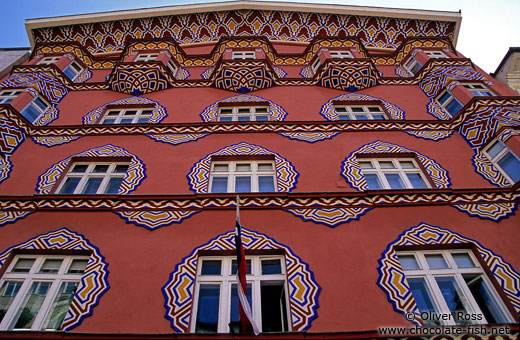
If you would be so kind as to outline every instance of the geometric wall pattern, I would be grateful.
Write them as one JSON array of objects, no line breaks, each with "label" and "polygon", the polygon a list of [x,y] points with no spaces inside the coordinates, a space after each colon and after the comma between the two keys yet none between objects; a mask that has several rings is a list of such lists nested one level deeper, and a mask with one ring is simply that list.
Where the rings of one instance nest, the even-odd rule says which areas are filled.
[{"label": "geometric wall pattern", "polygon": [[50,147],[67,143],[71,142],[80,138],[82,137],[80,136],[50,136],[48,137],[31,137],[31,138],[35,143],[49,147]]},{"label": "geometric wall pattern", "polygon": [[120,105],[138,105],[153,104],[155,105],[150,116],[148,123],[158,123],[162,121],[167,115],[166,108],[160,105],[159,103],[144,97],[136,97],[135,96],[121,99],[108,103],[89,112],[83,117],[83,124],[95,124],[99,120],[101,116],[105,111],[107,106]]},{"label": "geometric wall pattern", "polygon": [[10,157],[11,156],[7,155],[4,157],[0,157],[0,183],[7,179],[9,176],[11,170],[12,164],[9,159]]},{"label": "geometric wall pattern", "polygon": [[[251,250],[279,249],[284,251],[289,295],[289,308],[291,312],[291,319],[292,331],[299,332],[307,330],[311,325],[312,320],[317,317],[318,297],[321,290],[307,264],[302,261],[289,247],[279,243],[265,235],[242,227],[242,242],[246,251]],[[234,231],[232,230],[215,238],[207,243],[196,248],[175,267],[163,289],[163,293],[165,297],[166,318],[170,320],[172,328],[176,331],[182,333],[189,332],[189,325],[193,302],[197,266],[198,252],[204,250],[235,250]]]},{"label": "geometric wall pattern", "polygon": [[250,65],[243,63],[227,62],[215,72],[213,86],[221,89],[238,92],[245,93],[266,88],[273,86],[273,81],[271,75],[263,65],[264,64],[256,65]]},{"label": "geometric wall pattern", "polygon": [[489,219],[497,222],[514,214],[518,206],[518,203],[511,202],[513,203],[493,203],[467,204],[463,204],[451,205],[460,211],[464,212],[471,216],[475,216],[484,219]]},{"label": "geometric wall pattern", "polygon": [[94,148],[88,150],[71,156],[53,165],[40,176],[38,182],[36,190],[37,194],[50,194],[54,186],[62,173],[67,167],[74,157],[130,157],[130,164],[122,183],[121,183],[118,194],[126,194],[135,189],[145,177],[145,166],[136,156],[121,148],[110,144]]},{"label": "geometric wall pattern", "polygon": [[385,100],[375,97],[363,94],[352,93],[354,94],[343,94],[331,99],[324,104],[320,110],[320,114],[328,120],[332,121],[335,120],[339,120],[339,116],[336,111],[334,107],[334,102],[339,101],[379,101],[384,107],[390,116],[389,119],[398,119],[402,120],[405,116],[405,112],[397,106],[385,101]]},{"label": "geometric wall pattern", "polygon": [[203,112],[200,115],[204,122],[213,122],[217,121],[218,117],[219,109],[219,103],[237,103],[237,106],[254,106],[254,102],[268,102],[269,110],[269,121],[279,121],[283,120],[287,114],[285,110],[278,105],[271,101],[267,99],[260,97],[248,94],[239,94],[220,100],[209,106],[205,108]]},{"label": "geometric wall pattern", "polygon": [[0,152],[5,155],[12,155],[18,146],[25,140],[25,136],[24,132],[14,125],[12,121],[10,120],[0,118]]},{"label": "geometric wall pattern", "polygon": [[431,178],[437,188],[448,188],[451,184],[448,176],[448,172],[437,163],[431,159],[413,150],[389,143],[380,141],[376,141],[374,142],[363,146],[357,150],[353,151],[342,163],[342,169],[341,174],[351,186],[360,190],[368,190],[368,186],[357,161],[356,154],[373,154],[376,158],[378,153],[407,153],[413,153]]},{"label": "geometric wall pattern", "polygon": [[416,137],[423,138],[423,139],[432,140],[436,141],[444,139],[452,135],[454,131],[455,130],[418,130],[414,131],[404,131],[407,133]]},{"label": "geometric wall pattern", "polygon": [[323,224],[329,227],[333,228],[341,224],[349,222],[353,220],[359,220],[362,215],[363,215],[371,209],[371,207],[362,208],[342,208],[320,209],[290,209],[284,210],[291,213],[301,218],[305,221],[311,221],[315,223]]},{"label": "geometric wall pattern", "polygon": [[174,223],[181,223],[185,219],[200,211],[191,210],[183,211],[144,211],[138,210],[140,211],[113,211],[128,222],[126,223],[132,223],[138,226],[144,227],[150,230],[154,230],[158,228],[173,224]]},{"label": "geometric wall pattern", "polygon": [[446,36],[453,40],[455,26],[455,22],[388,18],[369,16],[286,11],[260,10],[224,10],[218,11],[145,18],[128,19],[123,22],[110,21],[66,26],[39,28],[33,31],[35,42],[63,42],[76,41],[92,54],[110,52],[122,51],[129,39],[149,39],[169,37],[181,44],[215,41],[224,36],[264,36],[269,40],[275,40],[308,42],[317,36],[335,36],[340,37],[357,36],[366,47],[395,48],[409,36]]},{"label": "geometric wall pattern", "polygon": [[162,65],[145,65],[121,64],[115,68],[109,81],[111,90],[136,96],[169,88],[168,75],[163,74],[165,67]]},{"label": "geometric wall pattern", "polygon": [[154,135],[145,135],[148,137],[156,141],[162,142],[174,145],[176,145],[193,141],[195,141],[201,138],[210,135],[208,134],[158,134]]},{"label": "geometric wall pattern", "polygon": [[208,155],[196,163],[192,168],[187,177],[190,189],[197,193],[207,193],[209,188],[209,177],[211,169],[211,161],[213,156],[229,155],[227,156],[236,155],[252,156],[255,155],[273,155],[274,157],[276,172],[277,192],[289,192],[295,188],[299,174],[296,171],[291,163],[276,153],[256,145],[243,142],[228,146]]},{"label": "geometric wall pattern", "polygon": [[90,258],[84,272],[73,298],[70,306],[62,325],[63,331],[68,331],[79,325],[85,317],[90,316],[94,307],[98,304],[100,297],[109,289],[107,264],[104,258],[99,252],[98,248],[91,244],[85,237],[66,228],[63,228],[58,230],[37,236],[28,241],[12,247],[0,254],[0,267],[3,265],[13,250],[27,249],[56,250],[85,250],[90,251]]},{"label": "geometric wall pattern", "polygon": [[360,62],[330,61],[325,64],[324,69],[320,74],[321,79],[318,85],[343,91],[353,92],[377,85],[377,81],[378,75],[377,70],[373,67],[371,63],[365,62],[364,65]]},{"label": "geometric wall pattern", "polygon": [[379,260],[379,275],[378,284],[386,294],[388,299],[393,305],[394,310],[404,316],[411,311],[416,315],[413,322],[419,325],[417,320],[421,320],[420,316],[420,312],[416,304],[395,251],[395,246],[433,245],[456,244],[473,244],[498,283],[499,283],[508,299],[512,304],[516,311],[520,313],[520,275],[499,255],[484,247],[477,241],[464,237],[459,234],[443,228],[437,227],[424,223],[420,224],[405,231],[394,241],[389,244]]},{"label": "geometric wall pattern", "polygon": [[0,210],[0,226],[7,225],[5,224],[13,223],[18,220],[27,216],[34,212],[28,211],[4,210]]},{"label": "geometric wall pattern", "polygon": [[441,90],[445,88],[448,83],[454,80],[483,80],[484,76],[477,71],[472,67],[460,65],[461,66],[447,66],[437,65],[434,69],[429,71],[426,77],[419,82],[419,86],[427,96],[431,99],[437,96]]},{"label": "geometric wall pattern", "polygon": [[329,139],[339,134],[339,132],[291,132],[287,133],[278,133],[281,135],[290,138],[288,139],[304,141],[309,143],[313,143],[324,140]]}]

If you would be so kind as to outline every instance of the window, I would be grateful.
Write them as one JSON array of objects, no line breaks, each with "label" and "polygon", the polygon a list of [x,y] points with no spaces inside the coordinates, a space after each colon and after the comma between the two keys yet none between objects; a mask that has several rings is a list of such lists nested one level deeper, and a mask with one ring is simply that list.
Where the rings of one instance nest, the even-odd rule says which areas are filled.
[{"label": "window", "polygon": [[210,187],[210,193],[243,192],[276,192],[276,174],[274,161],[265,160],[267,161],[230,161],[226,162],[220,161],[211,162]]},{"label": "window", "polygon": [[82,70],[82,68],[76,61],[72,61],[63,71],[66,76],[71,80],[73,81]]},{"label": "window", "polygon": [[330,51],[330,53],[331,57],[336,58],[343,59],[347,59],[354,58],[354,57],[350,51]]},{"label": "window", "polygon": [[251,106],[249,107],[221,107],[219,110],[219,116],[218,120],[223,122],[228,121],[269,121],[269,110],[268,106]]},{"label": "window", "polygon": [[177,67],[171,58],[170,60],[169,58],[167,65],[166,65],[167,67],[171,72],[174,76],[176,75],[178,67],[177,69]]},{"label": "window", "polygon": [[348,105],[335,105],[335,110],[339,117],[339,120],[379,120],[386,119],[386,116],[383,110],[380,106],[372,105],[368,106]]},{"label": "window", "polygon": [[74,162],[70,167],[68,172],[55,193],[64,194],[117,194],[120,186],[125,176],[129,166],[128,162],[99,163],[85,162]]},{"label": "window", "polygon": [[89,256],[16,255],[0,281],[0,330],[60,330],[80,280],[88,262]]},{"label": "window", "polygon": [[314,74],[316,74],[317,71],[321,65],[321,62],[319,56],[315,58],[311,65],[311,68]]},{"label": "window", "polygon": [[249,60],[254,59],[256,58],[255,51],[233,51],[232,54],[232,59],[235,60]]},{"label": "window", "polygon": [[450,92],[446,91],[442,93],[442,94],[437,100],[439,103],[452,117],[456,115],[460,110],[463,106]]},{"label": "window", "polygon": [[[201,256],[198,260],[197,276],[193,318],[190,331],[198,333],[224,333],[239,332],[238,300],[236,274],[237,268],[236,257]],[[273,256],[246,256],[247,270],[247,283],[246,294],[252,309],[253,318],[262,332],[280,332],[289,331],[289,313],[288,309],[286,277],[284,256],[277,255]]]},{"label": "window", "polygon": [[362,173],[367,183],[370,190],[385,189],[417,189],[430,187],[429,183],[414,159],[410,158],[394,159],[387,158],[375,159],[357,158]]},{"label": "window", "polygon": [[475,96],[493,96],[493,93],[488,89],[484,86],[480,84],[463,84],[463,86]]},{"label": "window", "polygon": [[488,278],[471,251],[465,250],[453,250],[431,251],[424,250],[411,252],[399,251],[397,255],[405,274],[409,286],[416,303],[421,313],[430,312],[434,314],[447,315],[446,320],[426,320],[426,324],[433,325],[443,323],[448,325],[463,324],[493,324],[513,322],[510,314]]},{"label": "window", "polygon": [[448,56],[444,53],[440,51],[435,51],[427,50],[423,52],[431,58],[437,58],[441,59],[444,58],[448,58]]},{"label": "window", "polygon": [[148,53],[144,54],[140,54],[136,57],[134,61],[137,62],[143,62],[154,61],[157,59],[158,55],[158,53]]},{"label": "window", "polygon": [[414,75],[416,75],[422,67],[422,63],[421,65],[414,57],[410,57],[406,63],[404,65],[405,68]]},{"label": "window", "polygon": [[38,65],[49,65],[53,64],[57,61],[63,57],[60,56],[55,56],[51,57],[45,57],[40,60],[37,64]]},{"label": "window", "polygon": [[[49,108],[49,104],[44,100],[38,96],[32,99],[20,112],[29,122],[33,123]],[[4,103],[5,104],[10,102],[24,91],[20,90],[8,90],[0,92],[0,104]]]},{"label": "window", "polygon": [[507,178],[509,182],[514,183],[520,180],[520,160],[505,144],[498,140],[485,150],[486,154],[493,164],[496,165],[500,172]]},{"label": "window", "polygon": [[127,109],[108,109],[106,113],[102,119],[100,123],[103,124],[121,124],[144,123],[148,123],[149,119],[152,114],[153,110],[152,108],[129,108]]}]

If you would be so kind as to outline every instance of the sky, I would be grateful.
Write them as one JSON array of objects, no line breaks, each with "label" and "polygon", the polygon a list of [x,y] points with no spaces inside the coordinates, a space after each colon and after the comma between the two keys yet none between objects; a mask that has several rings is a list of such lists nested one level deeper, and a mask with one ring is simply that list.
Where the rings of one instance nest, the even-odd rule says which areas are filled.
[{"label": "sky", "polygon": [[[319,0],[283,1],[294,2],[381,7],[449,11],[462,11],[462,24],[456,49],[488,73],[494,72],[510,47],[520,47],[520,0],[437,0],[433,1],[401,0],[328,0],[320,2]],[[25,19],[92,13],[119,10],[214,2],[223,2],[218,0],[69,0],[0,0],[0,48],[13,47],[30,47],[25,26]]]}]

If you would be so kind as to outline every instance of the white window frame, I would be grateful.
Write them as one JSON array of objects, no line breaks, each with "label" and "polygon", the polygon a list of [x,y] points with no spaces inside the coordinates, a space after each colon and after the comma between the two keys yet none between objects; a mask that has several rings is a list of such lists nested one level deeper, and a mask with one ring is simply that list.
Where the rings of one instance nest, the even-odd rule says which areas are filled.
[{"label": "white window frame", "polygon": [[[100,121],[100,124],[105,124],[109,125],[116,124],[138,124],[139,119],[148,118],[148,122],[153,113],[153,108],[151,107],[141,108],[138,107],[134,108],[120,108],[122,109],[115,108],[111,108],[107,109],[104,115]],[[121,123],[122,119],[131,119],[131,122]],[[115,122],[111,123],[107,123],[105,122],[110,119],[115,119]],[[127,114],[131,111],[137,111],[133,114]],[[112,114],[117,112],[117,115]],[[140,123],[144,124],[143,122]]]},{"label": "white window frame", "polygon": [[[190,328],[190,332],[195,333],[196,327],[196,321],[198,309],[199,291],[200,286],[206,284],[220,284],[218,333],[229,333],[229,326],[231,310],[231,285],[237,283],[236,274],[231,274],[232,261],[236,260],[236,256],[200,256],[198,260],[196,285],[194,293],[192,318]],[[284,282],[287,325],[289,329],[283,331],[286,332],[291,331],[289,296],[286,274],[286,264],[284,255],[260,255],[254,256],[246,255],[246,261],[251,261],[251,272],[246,275],[247,283],[252,285],[252,309],[253,319],[262,332],[261,295],[261,282],[271,281]],[[221,275],[201,275],[202,264],[204,260],[221,260]],[[261,261],[266,260],[279,260],[280,260],[282,273],[278,274],[262,275],[261,269]]]},{"label": "white window frame", "polygon": [[[231,118],[230,122],[231,121],[270,121],[269,105],[263,105],[261,106],[247,106],[225,107],[219,107],[219,111],[218,118],[219,121],[230,121],[228,120],[222,120],[222,118]],[[267,120],[257,120],[257,117],[267,117]],[[246,120],[242,118],[249,118]]]},{"label": "white window frame", "polygon": [[[459,288],[462,302],[468,314],[482,314],[482,320],[471,320],[471,324],[486,324],[488,323],[481,311],[462,275],[467,274],[481,275],[484,284],[502,315],[510,323],[515,322],[502,299],[487,276],[485,272],[472,252],[466,249],[452,249],[448,250],[429,250],[407,251],[397,251],[396,256],[414,256],[421,269],[403,269],[406,279],[415,278],[424,278],[433,303],[437,309],[436,314],[451,315],[450,310],[444,299],[435,279],[439,277],[453,277]],[[425,255],[441,255],[449,268],[435,269],[430,269]],[[469,267],[459,268],[452,256],[454,254],[464,254],[469,256],[475,267]],[[439,321],[445,325],[457,325],[456,320],[452,317]]]},{"label": "white window frame", "polygon": [[478,84],[473,83],[469,84],[462,84],[467,90],[475,96],[494,96],[493,92],[487,88],[487,87],[481,84]]},{"label": "white window frame", "polygon": [[[415,174],[419,174],[426,188],[432,188],[430,183],[415,159],[411,158],[363,158],[359,157],[357,160],[360,165],[360,168],[363,175],[370,174],[376,174],[381,185],[383,187],[379,189],[368,189],[371,190],[381,190],[392,189],[384,174],[399,174],[400,177],[405,187],[401,189],[393,189],[396,190],[414,189],[412,184],[406,174],[410,173]],[[380,162],[392,162],[394,168],[382,168]],[[404,168],[400,162],[412,162],[415,168]],[[362,163],[365,162],[370,162],[373,168],[363,168]]]},{"label": "white window frame", "polygon": [[321,65],[322,65],[319,56],[315,56],[317,57],[312,61],[311,66],[311,68],[314,74],[316,74]]},{"label": "white window frame", "polygon": [[5,104],[9,103],[14,99],[20,94],[25,91],[16,89],[14,90],[6,90],[0,91],[0,104]]},{"label": "white window frame", "polygon": [[175,76],[178,70],[178,68],[174,61],[170,58],[166,66],[170,72],[171,72],[173,76]]},{"label": "white window frame", "polygon": [[[338,115],[338,120],[371,120],[382,119],[380,118],[374,118],[374,115],[378,115],[382,116],[384,120],[388,119],[386,114],[383,108],[379,105],[367,105],[345,104],[347,105],[339,104],[334,105],[335,110]],[[362,115],[367,117],[367,119],[358,119],[358,116]]]},{"label": "white window frame", "polygon": [[[464,105],[450,92],[446,90],[441,93],[436,99],[440,106],[452,117],[453,117],[458,114]],[[460,107],[457,112],[456,112],[452,114],[447,108],[448,105],[454,101],[457,102],[460,106]],[[443,104],[440,100],[445,94],[449,95],[447,99],[446,99]]]},{"label": "white window frame", "polygon": [[[130,162],[91,162],[79,161],[72,163],[63,179],[55,192],[57,194],[62,194],[61,192],[67,182],[67,179],[72,178],[80,178],[80,180],[72,193],[62,193],[66,195],[73,194],[81,194],[89,178],[103,178],[95,194],[104,194],[111,178],[124,178],[128,170],[124,172],[115,172],[117,165],[128,165],[129,167]],[[94,172],[96,165],[108,165],[108,170],[104,173],[98,172]],[[75,165],[87,165],[87,168],[85,172],[73,172]]]},{"label": "white window frame", "polygon": [[158,58],[159,54],[158,52],[155,52],[151,53],[142,53],[138,54],[134,60],[134,62],[145,62],[154,61]]},{"label": "white window frame", "polygon": [[256,59],[256,52],[254,51],[233,51],[232,54],[232,60],[252,60]]},{"label": "white window frame", "polygon": [[[510,154],[520,162],[520,158],[504,143],[500,139],[495,139],[489,146],[485,148],[484,152],[487,157],[496,167],[500,172],[510,183],[514,184],[515,182],[509,175],[499,164],[500,160],[506,156],[506,155]],[[503,148],[494,155],[489,154],[490,149],[498,143]]]},{"label": "white window frame", "polygon": [[[249,177],[251,178],[251,192],[259,192],[259,176],[272,176],[273,178],[274,192],[277,192],[277,177],[275,161],[273,160],[245,160],[241,161],[211,161],[211,170],[209,182],[209,193],[213,193],[213,177],[227,177],[227,193],[235,193],[235,178],[240,176]],[[237,170],[237,165],[241,164],[250,164],[250,171],[243,171]],[[270,164],[273,168],[270,170],[259,170],[259,164]],[[227,171],[221,171],[215,170],[215,167],[220,165],[227,165]]]},{"label": "white window frame", "polygon": [[411,56],[403,65],[404,68],[414,75],[415,75],[419,72],[423,65],[416,60],[415,57]]},{"label": "white window frame", "polygon": [[[14,319],[19,308],[21,308],[27,293],[31,287],[33,282],[51,282],[51,285],[37,314],[30,329],[16,329],[16,331],[21,331],[34,330],[32,331],[44,330],[50,316],[49,314],[62,282],[68,282],[79,283],[83,274],[77,273],[71,274],[67,273],[73,260],[89,260],[89,256],[75,255],[66,256],[64,255],[37,255],[21,254],[14,257],[0,281],[0,289],[2,288],[5,281],[10,281],[23,282],[10,305],[0,325],[0,330],[12,330],[16,321]],[[40,269],[46,259],[61,259],[63,260],[59,268],[58,273],[38,273]],[[36,259],[31,267],[29,272],[11,272],[19,259]]]},{"label": "white window frame", "polygon": [[[39,119],[50,107],[47,101],[40,96],[34,97],[33,95],[33,99],[19,112],[31,123],[33,123]],[[23,90],[5,90],[0,92],[0,104],[6,104],[11,102],[15,98],[23,92],[27,92]],[[27,115],[26,110],[30,109],[31,107],[38,112],[38,116],[33,120],[31,121]],[[38,105],[38,101],[45,105],[45,109]]]},{"label": "white window frame", "polygon": [[425,50],[424,53],[430,58],[436,59],[440,59],[449,58],[449,56],[444,53],[444,52],[436,50]]},{"label": "white window frame", "polygon": [[[77,77],[83,70],[79,63],[74,60],[70,62],[68,66],[63,69],[63,73],[72,81],[76,80]],[[71,75],[67,75],[66,71],[70,71],[72,73]]]},{"label": "white window frame", "polygon": [[53,64],[57,61],[63,57],[61,56],[46,56],[48,57],[44,57],[39,61],[38,61],[37,65],[49,65]]},{"label": "white window frame", "polygon": [[347,50],[331,50],[329,52],[332,58],[341,59],[353,59],[354,57],[354,56],[351,51]]}]

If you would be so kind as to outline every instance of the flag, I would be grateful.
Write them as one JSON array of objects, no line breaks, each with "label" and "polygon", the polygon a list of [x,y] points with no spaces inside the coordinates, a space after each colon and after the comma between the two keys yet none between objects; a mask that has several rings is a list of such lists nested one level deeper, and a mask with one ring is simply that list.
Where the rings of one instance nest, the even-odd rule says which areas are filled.
[{"label": "flag", "polygon": [[236,222],[235,231],[235,241],[237,261],[237,289],[239,301],[239,307],[240,329],[241,332],[247,332],[253,330],[254,334],[258,335],[260,332],[253,319],[251,308],[248,301],[245,293],[246,291],[247,283],[246,279],[247,267],[241,236],[241,231],[239,209],[239,197],[237,194]]}]

